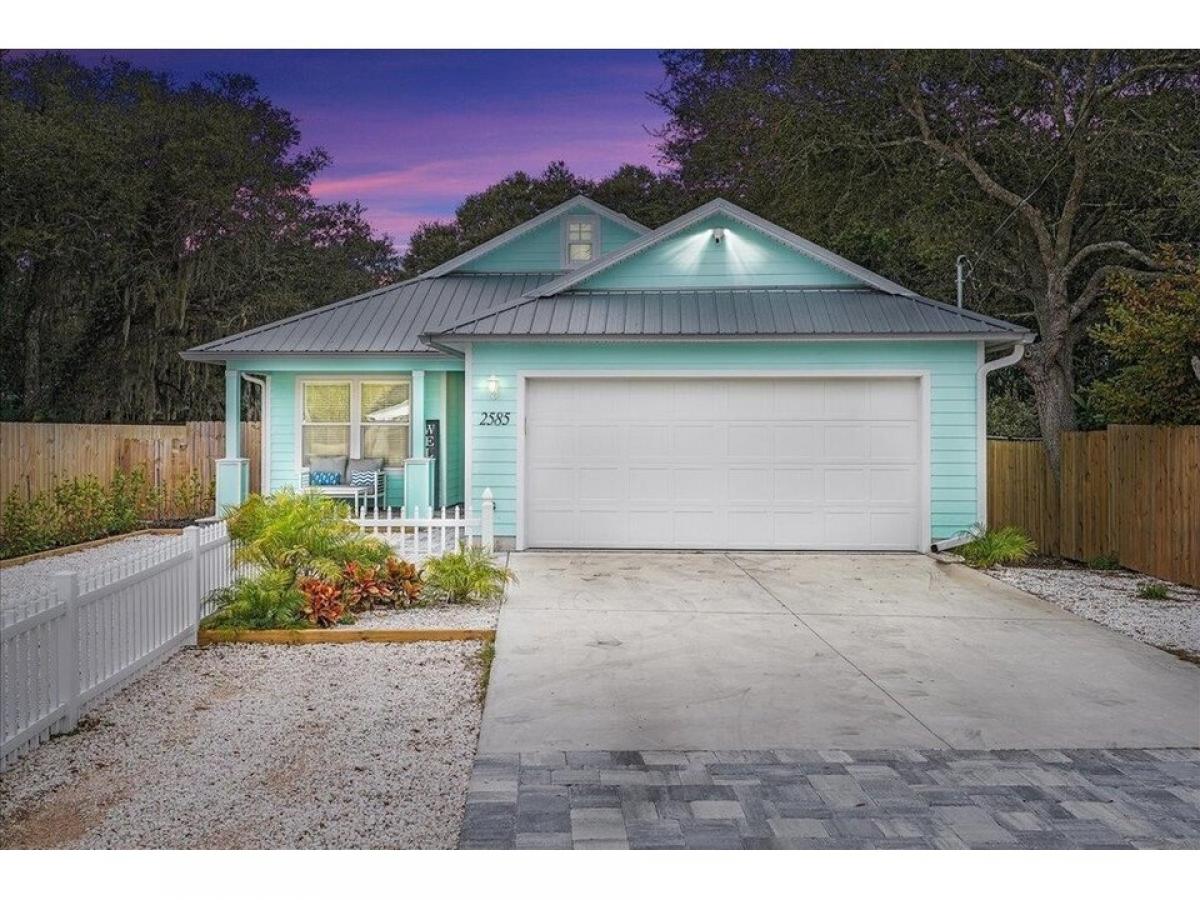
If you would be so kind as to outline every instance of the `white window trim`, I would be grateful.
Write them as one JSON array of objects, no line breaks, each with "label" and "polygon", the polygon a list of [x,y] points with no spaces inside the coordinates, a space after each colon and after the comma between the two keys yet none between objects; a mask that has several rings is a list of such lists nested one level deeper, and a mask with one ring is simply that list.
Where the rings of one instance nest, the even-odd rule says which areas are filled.
[{"label": "white window trim", "polygon": [[[601,217],[597,215],[569,215],[563,217],[561,232],[561,256],[563,269],[576,269],[595,261],[601,254]],[[570,224],[588,224],[592,225],[591,260],[571,261],[569,254],[569,249],[571,242],[569,238]]]},{"label": "white window trim", "polygon": [[[350,384],[350,459],[361,459],[361,435],[363,423],[361,412],[361,387],[364,383],[373,384],[408,383],[410,393],[410,443],[412,431],[412,379],[410,374],[384,375],[379,373],[360,376],[348,376],[306,377],[297,379],[295,395],[295,469],[298,474],[303,467],[304,396],[304,387],[309,384]],[[401,468],[404,461],[387,466],[389,468]]]}]

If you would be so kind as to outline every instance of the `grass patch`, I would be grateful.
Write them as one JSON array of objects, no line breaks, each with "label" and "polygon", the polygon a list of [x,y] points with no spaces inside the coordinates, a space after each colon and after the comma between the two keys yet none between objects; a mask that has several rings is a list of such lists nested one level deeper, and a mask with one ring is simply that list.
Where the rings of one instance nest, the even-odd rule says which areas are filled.
[{"label": "grass patch", "polygon": [[1088,568],[1096,570],[1107,571],[1116,570],[1120,568],[1120,563],[1116,553],[1106,553],[1092,558],[1087,561]]},{"label": "grass patch", "polygon": [[1137,593],[1137,597],[1141,599],[1152,600],[1167,600],[1172,599],[1167,585],[1155,582],[1144,582],[1139,587]]},{"label": "grass patch", "polygon": [[1006,526],[994,529],[985,529],[977,525],[973,531],[974,537],[972,541],[958,549],[967,564],[976,568],[989,568],[996,565],[1024,562],[1036,551],[1036,545],[1024,532],[1014,526]]},{"label": "grass patch", "polygon": [[490,681],[490,675],[495,656],[495,640],[485,640],[478,653],[477,659],[479,667],[477,690],[477,698],[481,706],[484,704]]}]

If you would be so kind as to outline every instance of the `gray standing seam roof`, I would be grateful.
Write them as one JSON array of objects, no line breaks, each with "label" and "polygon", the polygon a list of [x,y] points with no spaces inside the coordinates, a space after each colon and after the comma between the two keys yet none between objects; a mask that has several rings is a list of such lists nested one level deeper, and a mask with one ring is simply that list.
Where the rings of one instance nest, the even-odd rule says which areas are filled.
[{"label": "gray standing seam roof", "polygon": [[387,353],[438,352],[421,341],[422,334],[511,303],[526,292],[562,274],[555,272],[518,274],[460,274],[402,282],[191,348],[183,354],[185,359],[218,359],[237,354],[305,353]]},{"label": "gray standing seam roof", "polygon": [[549,297],[525,297],[498,309],[488,310],[426,336],[433,339],[507,337],[855,337],[969,337],[1025,339],[1032,334],[1027,329],[977,313],[914,295],[899,295],[859,288],[780,288],[566,292]]}]

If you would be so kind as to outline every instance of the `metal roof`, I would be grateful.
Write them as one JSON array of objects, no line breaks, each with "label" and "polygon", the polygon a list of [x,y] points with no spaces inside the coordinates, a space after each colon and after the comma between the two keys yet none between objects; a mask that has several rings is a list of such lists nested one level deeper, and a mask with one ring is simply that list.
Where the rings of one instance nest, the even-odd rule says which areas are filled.
[{"label": "metal roof", "polygon": [[378,353],[437,352],[419,340],[422,334],[512,302],[531,289],[557,276],[556,272],[518,274],[462,274],[398,283],[192,348],[183,354],[184,359],[211,360],[242,354],[301,353]]},{"label": "metal roof", "polygon": [[699,207],[630,242],[614,252],[601,256],[591,263],[569,272],[531,292],[535,295],[545,297],[561,293],[614,266],[636,254],[645,251],[704,219],[720,214],[733,218],[788,247],[846,274],[866,285],[889,294],[916,296],[912,291],[795,234],[728,201],[718,198]]},{"label": "metal roof", "polygon": [[549,297],[528,297],[466,319],[428,337],[437,341],[452,338],[525,337],[636,338],[653,337],[726,338],[730,337],[845,338],[959,338],[1025,340],[1033,338],[1027,329],[993,318],[911,294],[899,295],[861,288],[780,288],[680,290],[646,290],[571,292]]},{"label": "metal roof", "polygon": [[495,237],[421,274],[416,278],[425,279],[441,277],[539,227],[572,209],[582,206],[593,213],[620,223],[642,236],[651,230],[625,215],[610,209],[582,195],[576,196]]}]

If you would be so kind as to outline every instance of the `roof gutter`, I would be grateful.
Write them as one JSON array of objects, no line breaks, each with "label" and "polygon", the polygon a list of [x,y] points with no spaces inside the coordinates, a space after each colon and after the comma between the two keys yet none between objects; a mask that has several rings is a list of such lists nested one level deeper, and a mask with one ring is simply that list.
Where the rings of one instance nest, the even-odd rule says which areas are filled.
[{"label": "roof gutter", "polygon": [[433,348],[448,355],[461,359],[465,359],[466,353],[461,350],[445,344],[437,340],[431,335],[419,335],[419,340]]},{"label": "roof gutter", "polygon": [[[1026,339],[1014,344],[1008,353],[989,361],[982,361],[977,370],[977,415],[978,429],[977,452],[977,518],[980,528],[986,528],[987,518],[987,468],[986,451],[987,429],[986,415],[987,411],[987,375],[996,370],[1017,364],[1024,358],[1026,345],[1033,340],[1031,334]],[[958,532],[948,538],[932,543],[931,548],[937,552],[953,549],[971,542],[977,536],[972,530]]]}]

